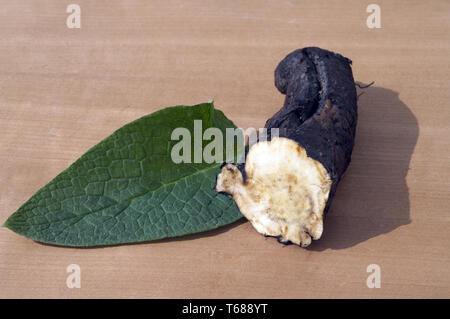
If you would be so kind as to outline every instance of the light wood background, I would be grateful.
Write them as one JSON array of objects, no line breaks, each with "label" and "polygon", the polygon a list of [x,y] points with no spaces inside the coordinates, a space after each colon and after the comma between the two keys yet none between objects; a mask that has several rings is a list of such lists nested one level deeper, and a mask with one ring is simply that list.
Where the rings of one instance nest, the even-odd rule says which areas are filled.
[{"label": "light wood background", "polygon": [[[450,1],[375,1],[381,8],[381,30],[366,27],[366,6],[374,1],[80,1],[38,1],[2,0],[0,6],[0,216],[1,223],[36,191],[96,143],[126,123],[165,106],[200,103],[211,99],[240,127],[262,127],[267,119],[281,107],[284,97],[273,87],[273,71],[279,61],[294,49],[313,45],[336,51],[352,59],[355,79],[363,83],[377,82],[359,98],[359,120],[353,161],[337,193],[325,226],[324,237],[308,249],[278,244],[276,240],[259,235],[248,223],[243,221],[222,229],[199,235],[152,243],[92,249],[59,248],[35,243],[4,228],[0,228],[0,297],[61,297],[65,298],[130,297],[232,298],[369,297],[450,297],[450,106]],[[67,29],[66,5],[77,2],[81,7],[81,29]],[[381,268],[381,289],[369,289],[366,285],[368,264],[378,264]],[[81,289],[68,289],[66,266],[77,263],[81,268]]]}]

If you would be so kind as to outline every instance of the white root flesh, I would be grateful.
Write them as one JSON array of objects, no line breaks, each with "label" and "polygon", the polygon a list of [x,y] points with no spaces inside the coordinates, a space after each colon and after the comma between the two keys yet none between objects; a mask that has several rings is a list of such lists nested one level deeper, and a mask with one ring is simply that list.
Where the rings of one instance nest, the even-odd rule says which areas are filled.
[{"label": "white root flesh", "polygon": [[305,247],[309,245],[312,239],[316,240],[321,237],[323,230],[323,212],[327,202],[332,182],[324,166],[319,162],[307,156],[305,149],[293,140],[286,138],[275,138],[270,141],[259,142],[252,146],[248,153],[245,164],[246,179],[245,183],[242,174],[234,164],[225,164],[217,178],[216,191],[231,194],[241,212],[251,223],[258,232],[267,236],[277,236],[281,242],[286,243],[290,242]]}]

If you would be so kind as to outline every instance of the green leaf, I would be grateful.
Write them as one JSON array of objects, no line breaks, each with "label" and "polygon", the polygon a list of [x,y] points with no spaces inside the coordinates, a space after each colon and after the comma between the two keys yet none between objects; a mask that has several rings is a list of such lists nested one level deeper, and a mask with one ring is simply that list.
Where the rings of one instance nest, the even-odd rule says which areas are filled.
[{"label": "green leaf", "polygon": [[[24,204],[3,225],[24,236],[37,241],[66,246],[94,246],[147,241],[195,233],[213,229],[233,222],[242,217],[233,200],[225,195],[219,194],[214,190],[216,177],[220,170],[221,163],[185,163],[175,164],[171,158],[171,148],[180,141],[171,140],[172,131],[179,127],[187,128],[191,133],[193,146],[194,120],[202,120],[202,132],[211,127],[218,127],[225,137],[225,128],[235,128],[235,125],[210,103],[197,105],[169,107],[143,117],[124,126],[92,148],[35,194]],[[239,147],[235,147],[236,155],[234,159],[239,158],[244,151]],[[211,142],[203,140],[202,147]],[[225,141],[223,148],[225,154]]]}]

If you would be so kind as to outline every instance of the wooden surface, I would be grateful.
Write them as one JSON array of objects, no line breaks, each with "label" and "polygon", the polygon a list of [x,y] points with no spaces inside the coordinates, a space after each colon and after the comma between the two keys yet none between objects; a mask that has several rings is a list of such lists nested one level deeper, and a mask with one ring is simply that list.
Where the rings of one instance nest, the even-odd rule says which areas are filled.
[{"label": "wooden surface", "polygon": [[[359,98],[359,119],[353,161],[339,188],[326,223],[323,238],[308,249],[278,244],[276,240],[259,235],[248,223],[243,221],[222,229],[199,235],[152,243],[92,249],[59,248],[36,243],[0,227],[0,297],[146,297],[228,298],[373,297],[450,297],[450,155],[450,3],[446,1],[377,1],[381,8],[381,29],[369,29],[366,25],[368,1],[73,1],[81,6],[81,29],[67,29],[66,1],[9,1],[0,2],[0,219],[1,223],[36,191],[92,146],[124,124],[164,106],[200,103],[211,99],[240,127],[262,127],[267,119],[282,106],[283,97],[273,86],[273,71],[278,62],[293,49],[314,45],[336,51],[352,59],[355,79],[364,83],[377,82]],[[77,263],[81,268],[81,289],[68,289],[66,266]],[[366,284],[368,264],[378,264],[381,269],[381,288],[369,289]]]}]

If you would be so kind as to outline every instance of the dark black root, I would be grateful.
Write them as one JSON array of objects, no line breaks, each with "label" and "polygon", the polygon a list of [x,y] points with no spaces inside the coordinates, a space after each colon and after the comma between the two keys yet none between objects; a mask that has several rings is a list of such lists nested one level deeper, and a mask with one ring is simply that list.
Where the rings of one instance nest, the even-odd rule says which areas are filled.
[{"label": "dark black root", "polygon": [[338,182],[350,163],[354,142],[357,119],[357,105],[356,86],[362,87],[354,82],[351,67],[351,61],[341,55],[315,47],[310,47],[294,51],[288,55],[280,62],[275,71],[275,85],[281,93],[286,95],[283,107],[265,123],[270,138],[270,128],[279,128],[279,136],[292,139],[305,148],[308,156],[322,163],[327,170],[333,182],[325,212],[328,210]]}]

